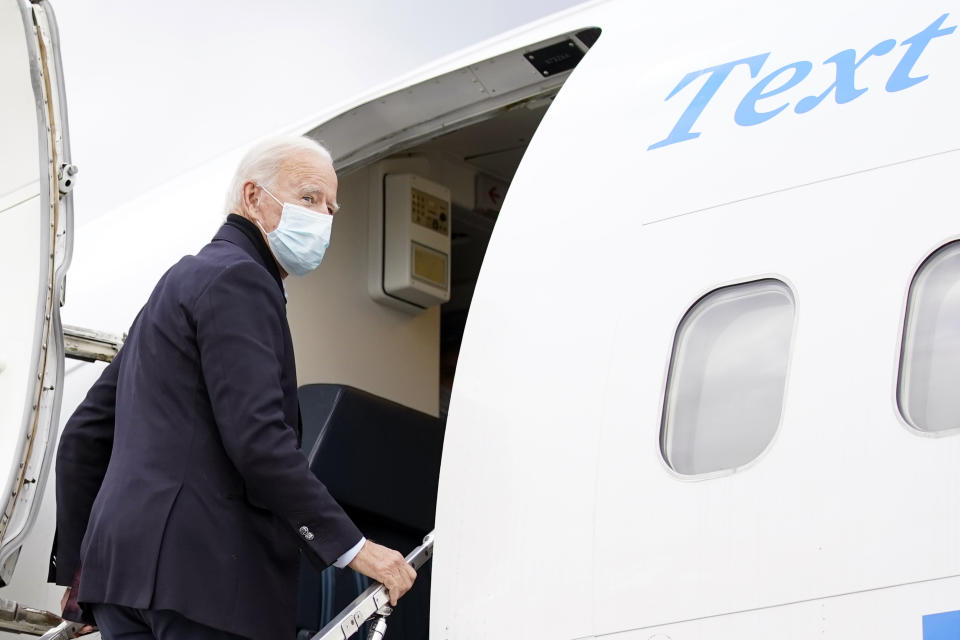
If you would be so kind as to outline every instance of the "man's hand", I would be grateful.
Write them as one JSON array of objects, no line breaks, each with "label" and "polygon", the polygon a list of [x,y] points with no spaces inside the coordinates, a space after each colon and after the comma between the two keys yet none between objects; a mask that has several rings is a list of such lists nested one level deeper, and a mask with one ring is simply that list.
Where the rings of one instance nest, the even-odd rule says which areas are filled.
[{"label": "man's hand", "polygon": [[[61,610],[65,615],[68,605],[68,604],[75,608],[77,607],[76,601],[71,602],[72,589],[67,586],[61,600]],[[76,633],[74,637],[76,637],[97,631],[95,627],[88,625],[86,625]]]},{"label": "man's hand", "polygon": [[395,606],[397,602],[412,586],[417,574],[415,570],[407,564],[404,558],[399,552],[367,540],[359,553],[348,566],[358,572],[384,584],[387,589],[391,606]]}]

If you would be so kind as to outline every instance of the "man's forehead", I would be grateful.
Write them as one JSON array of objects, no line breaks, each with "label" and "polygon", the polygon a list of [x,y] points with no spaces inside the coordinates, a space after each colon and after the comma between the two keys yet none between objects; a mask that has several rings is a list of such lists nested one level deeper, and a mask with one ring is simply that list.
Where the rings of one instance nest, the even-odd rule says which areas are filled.
[{"label": "man's forehead", "polygon": [[337,178],[334,170],[329,161],[315,154],[301,154],[290,158],[280,166],[280,175],[285,181],[299,188],[309,188],[319,189],[335,187],[337,183]]},{"label": "man's forehead", "polygon": [[299,154],[288,158],[282,163],[281,168],[292,172],[305,172],[328,173],[333,173],[333,169],[330,162],[319,156],[312,154]]}]

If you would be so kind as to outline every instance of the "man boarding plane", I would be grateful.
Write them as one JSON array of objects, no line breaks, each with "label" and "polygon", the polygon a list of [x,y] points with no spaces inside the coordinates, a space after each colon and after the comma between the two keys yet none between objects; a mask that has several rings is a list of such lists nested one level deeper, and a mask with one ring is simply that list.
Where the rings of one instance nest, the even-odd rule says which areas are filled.
[{"label": "man boarding plane", "polygon": [[[960,44],[956,6],[947,2],[807,4],[801,16],[775,5],[747,0],[722,4],[591,3],[470,49],[293,130],[328,144],[341,182],[331,250],[318,272],[288,284],[288,307],[300,384],[338,383],[416,411],[419,420],[438,414],[440,354],[458,352],[440,470],[429,621],[430,638],[503,637],[664,639],[729,638],[954,638],[960,634],[960,398],[953,389],[960,376],[960,233],[951,176],[960,170],[957,73]],[[58,282],[68,258],[69,155],[62,126],[52,129],[28,162],[5,159],[4,236],[24,239],[4,253],[3,291],[29,304],[5,306],[2,456],[17,498],[6,507],[2,551],[5,582],[38,502],[59,387],[56,364]],[[128,326],[163,267],[187,250],[147,223],[163,212],[176,230],[208,226],[190,249],[209,239],[224,216],[210,185],[237,164],[230,156],[94,223],[102,238],[119,240],[144,228],[159,234],[146,255],[119,241],[109,258],[135,267],[116,275],[105,258],[76,256],[67,306],[104,305],[85,314],[104,328]],[[56,82],[36,82],[45,103],[25,83],[20,111],[4,118],[5,135],[58,101]],[[41,41],[1,60],[23,79],[50,48]],[[105,304],[95,292],[118,279],[125,294]],[[17,570],[40,582],[42,569],[21,562]],[[36,263],[44,269],[24,275],[22,265]],[[46,12],[43,2],[23,15]]]}]

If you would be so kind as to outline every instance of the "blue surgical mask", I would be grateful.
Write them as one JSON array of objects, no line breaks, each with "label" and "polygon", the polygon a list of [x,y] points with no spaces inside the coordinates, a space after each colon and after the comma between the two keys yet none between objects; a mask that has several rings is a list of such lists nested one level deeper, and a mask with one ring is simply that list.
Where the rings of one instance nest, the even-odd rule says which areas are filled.
[{"label": "blue surgical mask", "polygon": [[280,223],[275,230],[266,233],[269,246],[278,263],[289,274],[302,276],[317,268],[321,263],[329,244],[333,219],[333,215],[316,212],[302,206],[281,201],[269,191],[261,186],[265,192],[282,206]]}]

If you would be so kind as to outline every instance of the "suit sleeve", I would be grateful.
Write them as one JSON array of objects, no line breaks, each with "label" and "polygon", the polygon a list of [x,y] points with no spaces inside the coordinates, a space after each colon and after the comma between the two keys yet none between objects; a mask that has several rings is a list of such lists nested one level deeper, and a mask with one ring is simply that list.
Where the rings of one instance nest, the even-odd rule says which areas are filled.
[{"label": "suit sleeve", "polygon": [[241,263],[229,267],[212,282],[198,299],[196,312],[198,345],[203,373],[218,429],[228,456],[244,479],[248,499],[284,519],[298,537],[301,547],[314,565],[329,566],[362,538],[360,532],[309,468],[306,458],[298,446],[296,428],[285,422],[281,382],[285,310],[275,282],[257,264]]},{"label": "suit sleeve", "polygon": [[80,548],[93,504],[104,478],[111,454],[114,432],[115,403],[118,374],[123,354],[122,348],[117,356],[106,368],[66,424],[60,439],[56,460],[56,499],[57,521],[50,576],[58,585],[71,586],[80,565]]}]

